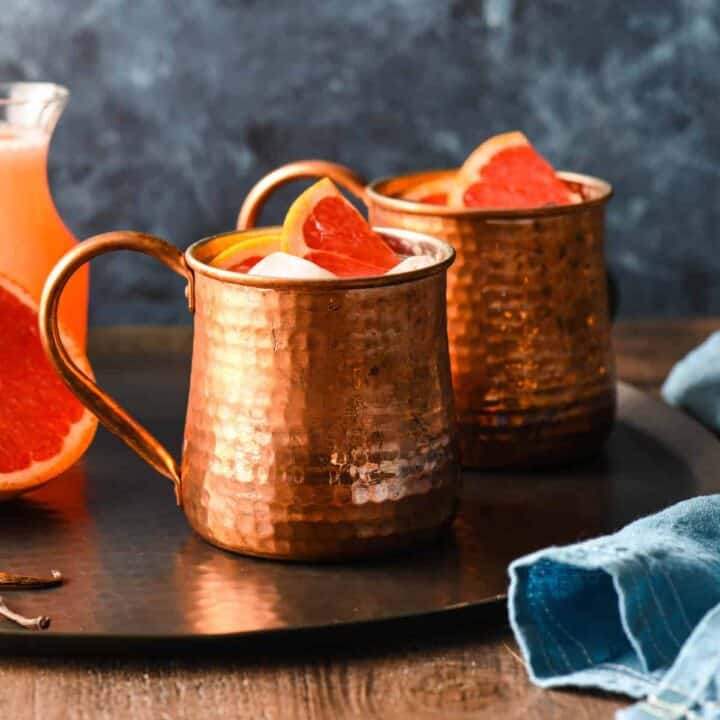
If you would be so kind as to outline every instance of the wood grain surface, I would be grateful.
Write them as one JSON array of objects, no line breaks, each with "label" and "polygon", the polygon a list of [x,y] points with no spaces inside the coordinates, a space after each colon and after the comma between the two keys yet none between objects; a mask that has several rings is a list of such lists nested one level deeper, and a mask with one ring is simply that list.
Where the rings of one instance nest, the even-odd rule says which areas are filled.
[{"label": "wood grain surface", "polygon": [[[609,718],[626,700],[599,694],[540,690],[530,685],[511,634],[504,625],[503,614],[462,612],[453,617],[431,618],[393,626],[383,625],[353,633],[338,633],[332,637],[305,637],[253,644],[219,656],[217,651],[178,653],[173,657],[82,658],[21,658],[0,655],[0,718],[11,720],[103,720],[111,718],[131,718],[136,720],[242,718],[290,720],[297,718],[381,718],[388,720],[432,718],[529,718]],[[615,330],[619,377],[655,393],[673,362],[720,326],[720,319],[620,322]],[[182,353],[190,350],[189,328],[144,328],[97,330],[91,336],[91,352],[111,352],[113,347],[142,349],[160,343],[169,352]]]}]

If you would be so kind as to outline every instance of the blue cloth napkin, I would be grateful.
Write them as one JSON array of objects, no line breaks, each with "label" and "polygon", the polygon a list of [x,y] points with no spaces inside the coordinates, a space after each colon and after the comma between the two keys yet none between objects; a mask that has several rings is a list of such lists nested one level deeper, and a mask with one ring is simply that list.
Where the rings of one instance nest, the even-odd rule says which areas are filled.
[{"label": "blue cloth napkin", "polygon": [[514,561],[510,567],[509,607],[511,623],[533,681],[543,687],[572,686],[598,688],[646,699],[617,714],[622,720],[700,718],[720,718],[720,494],[687,500],[653,516],[636,521],[615,534],[564,547],[552,547]]},{"label": "blue cloth napkin", "polygon": [[662,395],[669,404],[683,408],[702,422],[720,432],[720,332],[716,332],[674,366],[662,389]]},{"label": "blue cloth napkin", "polygon": [[[519,559],[510,566],[509,612],[512,626],[534,682],[543,687],[571,686],[599,688],[645,699],[617,713],[620,720],[720,718],[720,494],[688,500],[648,518],[640,519],[613,535],[565,547],[553,547]],[[683,408],[707,425],[720,432],[720,332],[715,333],[673,368],[661,391],[667,403]]]}]

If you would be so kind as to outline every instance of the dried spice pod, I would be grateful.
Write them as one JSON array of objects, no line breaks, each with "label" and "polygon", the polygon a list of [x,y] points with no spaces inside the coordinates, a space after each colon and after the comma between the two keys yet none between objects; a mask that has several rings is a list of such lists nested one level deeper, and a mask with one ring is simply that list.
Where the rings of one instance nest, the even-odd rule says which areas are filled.
[{"label": "dried spice pod", "polygon": [[61,585],[64,581],[62,573],[57,570],[51,570],[50,576],[42,577],[21,575],[3,572],[0,572],[0,587],[4,590],[22,590],[39,589],[55,587]]},{"label": "dried spice pod", "polygon": [[0,597],[0,617],[4,618],[16,624],[25,629],[34,630],[45,630],[49,628],[51,623],[51,618],[47,616],[40,616],[33,618],[27,618],[9,609],[5,603],[2,597]]}]

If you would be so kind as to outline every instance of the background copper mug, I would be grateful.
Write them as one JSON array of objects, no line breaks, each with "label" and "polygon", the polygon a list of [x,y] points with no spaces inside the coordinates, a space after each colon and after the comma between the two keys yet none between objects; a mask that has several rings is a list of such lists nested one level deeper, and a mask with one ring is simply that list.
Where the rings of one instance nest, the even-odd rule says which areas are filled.
[{"label": "background copper mug", "polygon": [[598,451],[611,429],[615,411],[615,383],[604,255],[604,208],[613,191],[607,182],[593,177],[565,172],[559,173],[584,199],[578,204],[529,210],[492,211],[431,206],[401,199],[405,193],[420,183],[451,176],[453,170],[413,173],[367,183],[359,175],[335,163],[312,160],[285,165],[267,175],[249,192],[238,217],[238,228],[252,227],[267,196],[277,187],[295,179],[328,176],[366,204],[373,225],[408,229],[441,238],[455,247],[459,258],[448,274],[448,332],[463,464],[481,467],[538,465],[568,461]]},{"label": "background copper mug", "polygon": [[[194,243],[184,254],[159,238],[133,232],[113,232],[87,240],[65,256],[51,273],[44,290],[40,312],[41,335],[49,356],[72,391],[109,428],[175,485],[176,495],[194,529],[208,541],[229,550],[268,557],[312,560],[359,556],[406,548],[433,538],[451,521],[460,487],[455,422],[447,343],[445,299],[446,271],[455,257],[451,247],[432,238],[396,230],[384,233],[398,252],[430,254],[437,262],[428,268],[398,275],[336,281],[275,279],[241,275],[211,266],[208,261],[239,238],[236,231]],[[94,256],[121,249],[153,255],[188,280],[188,298],[194,318],[192,369],[181,469],[168,451],[73,363],[62,343],[57,318],[59,297],[72,274]],[[253,232],[267,236],[280,232],[278,227]]]}]

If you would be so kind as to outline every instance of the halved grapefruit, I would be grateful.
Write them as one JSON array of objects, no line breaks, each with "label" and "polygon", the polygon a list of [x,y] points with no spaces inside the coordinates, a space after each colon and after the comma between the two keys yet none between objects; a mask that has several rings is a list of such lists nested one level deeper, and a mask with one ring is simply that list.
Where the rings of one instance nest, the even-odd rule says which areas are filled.
[{"label": "halved grapefruit", "polygon": [[211,262],[214,266],[240,273],[247,273],[261,260],[269,254],[280,251],[281,239],[280,235],[274,236],[260,235],[254,236],[243,233],[238,241],[219,253]]},{"label": "halved grapefruit", "polygon": [[283,225],[282,250],[310,261],[340,277],[358,277],[384,274],[401,261],[381,236],[374,231],[356,208],[346,200],[331,180],[324,178],[310,187],[295,200],[288,211]]},{"label": "halved grapefruit", "polygon": [[[93,439],[97,424],[95,417],[67,389],[46,356],[39,337],[37,305],[28,293],[11,280],[0,274],[0,500],[4,500],[36,488],[65,471],[80,458]],[[86,373],[90,374],[89,364],[67,333],[63,333],[64,342],[74,360]]]},{"label": "halved grapefruit", "polygon": [[496,209],[510,209],[533,208],[574,203],[580,199],[556,174],[553,168],[534,148],[523,133],[515,131],[497,135],[483,142],[466,160],[460,169],[448,199],[450,205],[457,207]]}]

